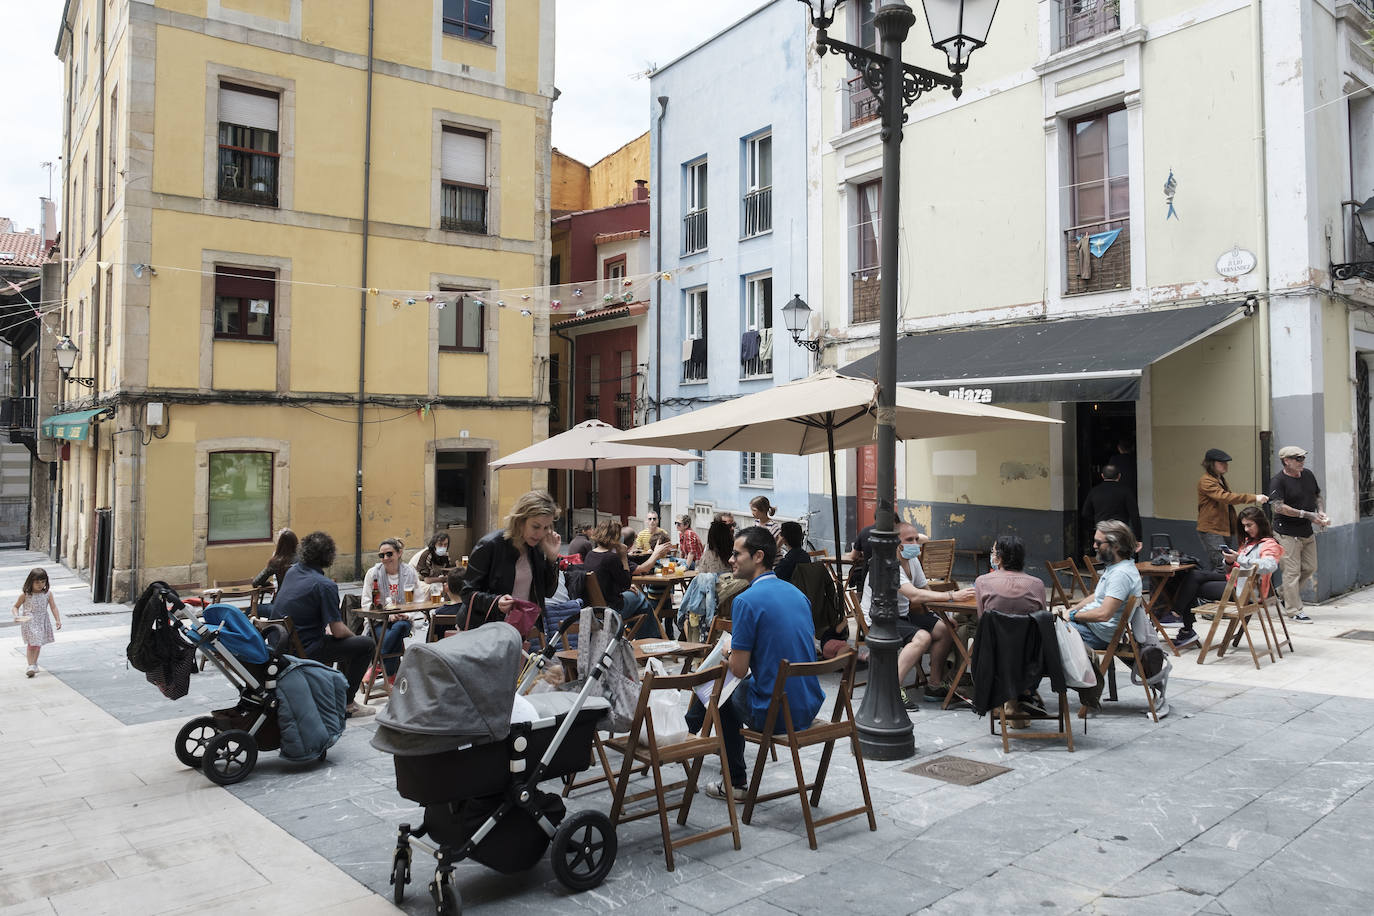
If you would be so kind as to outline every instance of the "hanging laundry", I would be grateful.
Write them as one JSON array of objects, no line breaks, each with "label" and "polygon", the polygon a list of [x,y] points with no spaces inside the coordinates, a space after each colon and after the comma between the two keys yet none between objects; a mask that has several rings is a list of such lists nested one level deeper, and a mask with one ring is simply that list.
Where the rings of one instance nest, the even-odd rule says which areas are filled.
[{"label": "hanging laundry", "polygon": [[773,351],[773,328],[764,328],[759,331],[759,359],[762,361],[767,361],[772,359]]},{"label": "hanging laundry", "polygon": [[741,339],[740,356],[741,362],[746,362],[757,358],[759,354],[759,332],[755,330],[750,330],[743,333]]}]

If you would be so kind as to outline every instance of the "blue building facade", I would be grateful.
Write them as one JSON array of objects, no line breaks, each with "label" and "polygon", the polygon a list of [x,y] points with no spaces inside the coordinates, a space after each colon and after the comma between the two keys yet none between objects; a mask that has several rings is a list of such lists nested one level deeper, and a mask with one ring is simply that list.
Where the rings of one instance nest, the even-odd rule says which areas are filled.
[{"label": "blue building facade", "polygon": [[[805,9],[793,0],[774,0],[652,74],[650,82],[651,144],[656,179],[651,203],[662,282],[651,325],[662,328],[654,354],[660,361],[662,409],[664,418],[809,375],[813,356],[791,340],[781,310],[797,293],[807,300],[808,148],[814,141],[807,119],[808,54]],[[692,514],[695,527],[704,532],[714,511],[731,510],[746,524],[750,499],[763,494],[778,509],[778,519],[804,517],[809,509],[809,459],[800,456],[709,451],[698,468],[674,468],[664,476],[664,512]]]}]

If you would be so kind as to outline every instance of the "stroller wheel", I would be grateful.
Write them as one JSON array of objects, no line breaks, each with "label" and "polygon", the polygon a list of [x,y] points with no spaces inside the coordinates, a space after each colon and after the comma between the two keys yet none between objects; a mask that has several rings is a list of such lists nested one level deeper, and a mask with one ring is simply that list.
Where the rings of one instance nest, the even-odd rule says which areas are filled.
[{"label": "stroller wheel", "polygon": [[251,734],[242,730],[234,729],[217,734],[205,746],[202,768],[207,778],[221,786],[235,784],[245,778],[254,768],[258,754],[256,742]]},{"label": "stroller wheel", "polygon": [[430,891],[436,905],[437,916],[460,916],[462,908],[460,895],[454,883],[451,870],[438,870],[430,886]]},{"label": "stroller wheel", "polygon": [[403,901],[405,893],[405,886],[410,882],[410,863],[408,849],[403,853],[399,848],[394,856],[391,880],[393,887],[393,898],[395,905],[399,907]]},{"label": "stroller wheel", "polygon": [[175,741],[175,752],[177,757],[185,766],[195,769],[201,769],[206,745],[219,731],[212,716],[201,716],[188,721],[180,730]]},{"label": "stroller wheel", "polygon": [[614,826],[607,815],[599,811],[582,810],[567,818],[558,826],[552,841],[551,862],[555,876],[567,888],[574,891],[584,891],[600,886],[612,867],[617,854],[617,839]]}]

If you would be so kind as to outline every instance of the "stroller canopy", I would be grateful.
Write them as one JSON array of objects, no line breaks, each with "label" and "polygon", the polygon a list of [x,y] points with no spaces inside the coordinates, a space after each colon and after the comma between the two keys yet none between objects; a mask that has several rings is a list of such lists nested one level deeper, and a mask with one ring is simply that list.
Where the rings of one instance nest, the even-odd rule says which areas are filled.
[{"label": "stroller canopy", "polygon": [[[508,734],[521,659],[521,639],[513,626],[491,625],[458,633],[432,643],[421,643],[408,647],[401,664],[390,701],[377,717],[379,728],[372,745],[390,753],[415,754],[454,748],[465,743],[504,740]],[[408,736],[430,736],[439,740],[416,740]]]}]

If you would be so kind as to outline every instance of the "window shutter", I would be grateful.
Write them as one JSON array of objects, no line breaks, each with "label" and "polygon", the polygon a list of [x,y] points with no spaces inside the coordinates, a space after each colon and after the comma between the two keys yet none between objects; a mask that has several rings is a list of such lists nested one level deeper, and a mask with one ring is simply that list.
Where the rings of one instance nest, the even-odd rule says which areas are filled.
[{"label": "window shutter", "polygon": [[274,95],[267,95],[245,91],[222,85],[219,90],[219,121],[247,127],[271,131],[278,131],[278,98]]},{"label": "window shutter", "polygon": [[442,180],[486,187],[487,183],[486,152],[486,136],[445,128],[442,139]]}]

